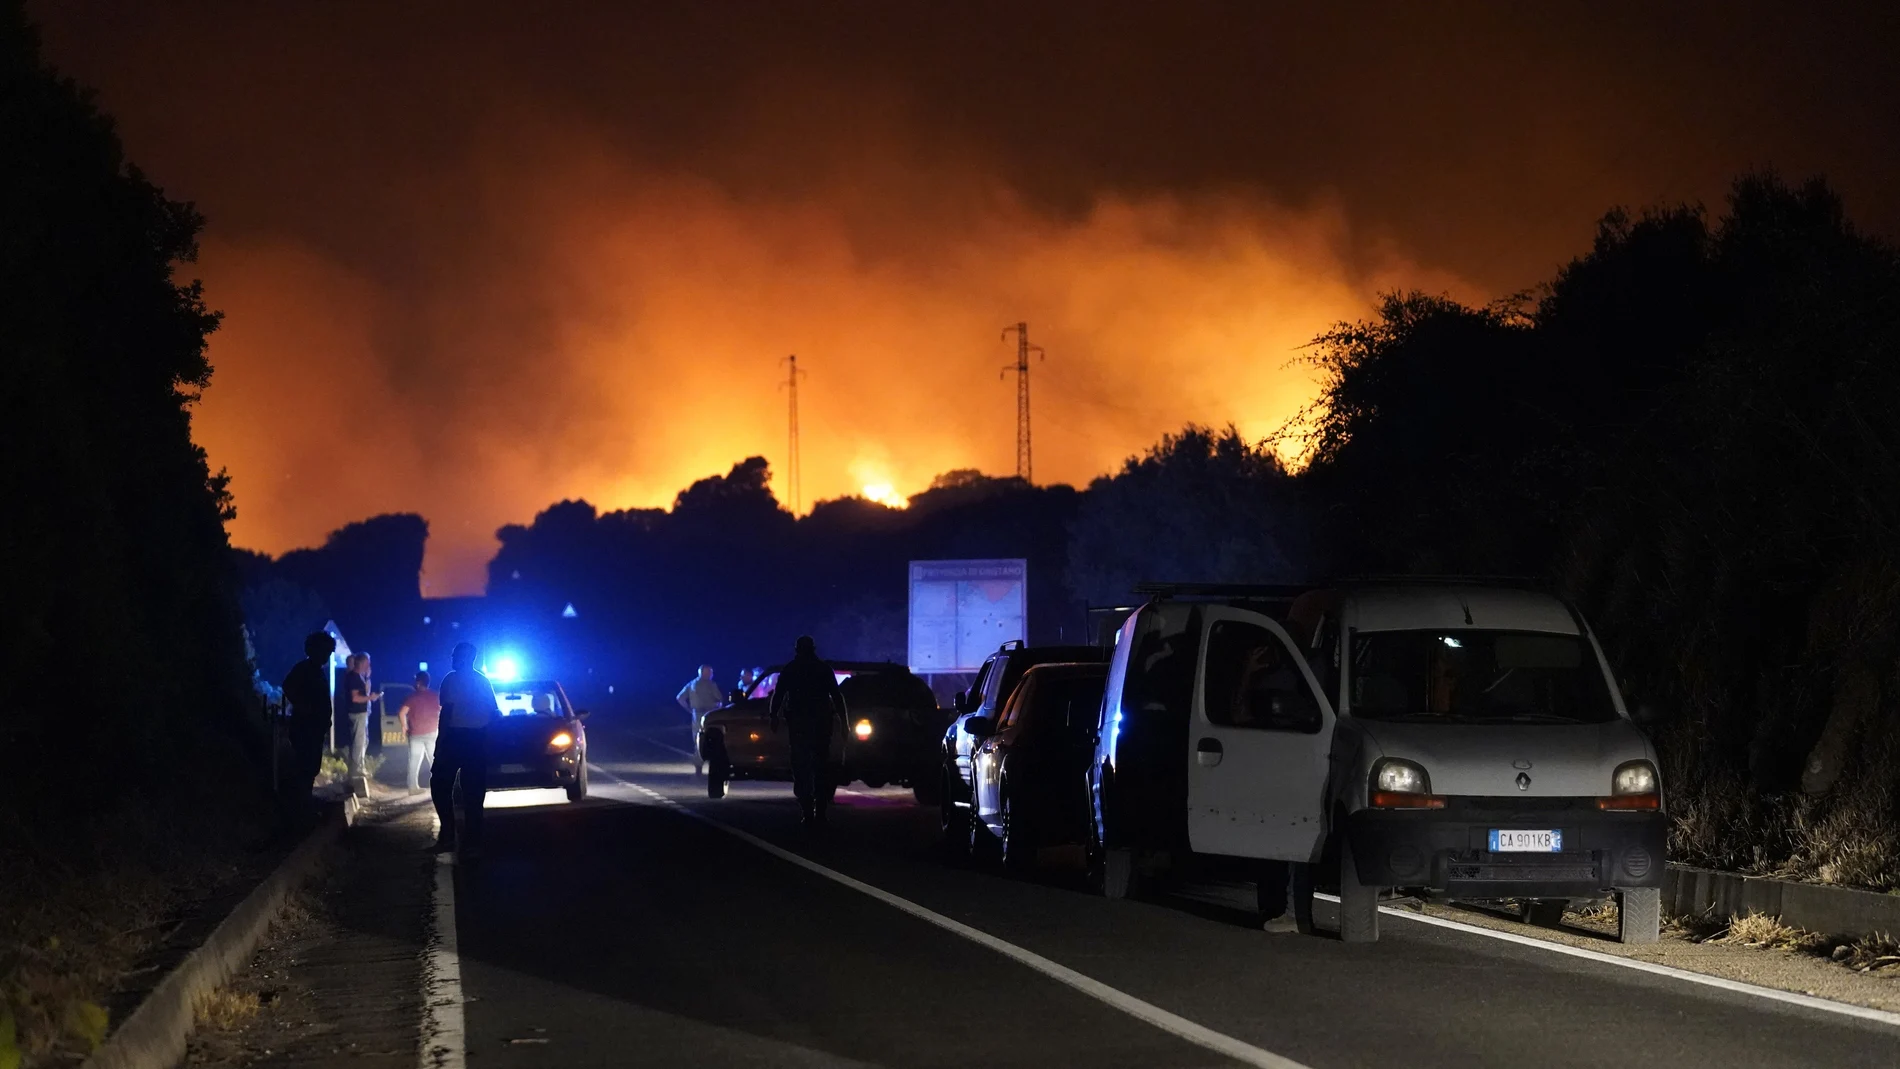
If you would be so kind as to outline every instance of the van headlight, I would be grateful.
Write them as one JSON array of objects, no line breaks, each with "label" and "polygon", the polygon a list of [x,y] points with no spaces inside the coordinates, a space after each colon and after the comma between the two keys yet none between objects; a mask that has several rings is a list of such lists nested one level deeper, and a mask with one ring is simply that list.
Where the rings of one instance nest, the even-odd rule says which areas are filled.
[{"label": "van headlight", "polygon": [[853,728],[854,735],[859,741],[867,740],[873,735],[874,729],[872,722],[868,719],[861,719],[856,722]]},{"label": "van headlight", "polygon": [[562,753],[574,745],[575,739],[568,731],[559,731],[550,738],[547,747],[547,753],[552,754]]},{"label": "van headlight", "polygon": [[1654,765],[1646,760],[1636,760],[1623,763],[1615,769],[1612,779],[1612,796],[1654,794],[1658,792],[1658,776]]},{"label": "van headlight", "polygon": [[1407,760],[1390,758],[1384,758],[1375,764],[1371,776],[1371,788],[1372,792],[1421,795],[1431,794],[1429,777],[1421,765]]}]

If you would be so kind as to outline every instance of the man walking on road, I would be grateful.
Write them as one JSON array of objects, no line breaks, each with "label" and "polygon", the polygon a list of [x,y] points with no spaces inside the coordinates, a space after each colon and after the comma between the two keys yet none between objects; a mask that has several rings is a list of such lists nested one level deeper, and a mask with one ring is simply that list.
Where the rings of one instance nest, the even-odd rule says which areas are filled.
[{"label": "man walking on road", "polygon": [[289,768],[279,777],[280,802],[285,824],[292,831],[302,830],[312,816],[311,789],[321,765],[322,756],[333,714],[328,667],[336,646],[334,636],[319,630],[308,635],[304,641],[305,659],[297,663],[285,677],[282,687],[289,710],[289,738],[292,754]]},{"label": "man walking on road", "polygon": [[398,715],[408,742],[407,788],[412,794],[419,791],[421,770],[425,762],[433,769],[438,736],[440,713],[439,693],[429,688],[431,678],[428,672],[419,670],[414,679],[414,691],[401,707]]},{"label": "man walking on road", "polygon": [[846,720],[847,711],[833,668],[817,655],[813,638],[804,635],[797,640],[794,658],[781,670],[775,690],[770,700],[770,722],[775,732],[782,717],[790,728],[790,745],[795,794],[800,806],[802,824],[823,826],[837,784],[830,757],[833,726]]},{"label": "man walking on road", "polygon": [[[461,861],[475,861],[481,848],[485,790],[488,765],[487,727],[500,712],[491,682],[475,668],[477,650],[473,643],[459,643],[452,652],[452,667],[439,690],[440,714],[439,740],[431,775],[431,796],[441,825],[438,840],[432,849],[438,853],[456,850]],[[458,837],[454,808],[454,791],[459,773],[466,826]]]},{"label": "man walking on road", "polygon": [[676,701],[689,715],[689,723],[695,762],[695,774],[704,774],[704,755],[701,751],[700,738],[706,714],[720,707],[725,701],[725,695],[713,678],[714,670],[711,665],[701,665],[696,677],[688,682],[676,696]]}]

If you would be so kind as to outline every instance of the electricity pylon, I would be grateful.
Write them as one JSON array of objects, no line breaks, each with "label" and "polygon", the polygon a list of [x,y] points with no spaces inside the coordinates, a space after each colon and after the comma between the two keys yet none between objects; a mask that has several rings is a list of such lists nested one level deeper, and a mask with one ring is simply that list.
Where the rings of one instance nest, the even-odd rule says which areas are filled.
[{"label": "electricity pylon", "polygon": [[801,375],[808,374],[798,367],[796,354],[792,354],[780,361],[789,367],[787,379],[779,385],[787,391],[789,404],[787,481],[792,503],[792,511],[794,516],[802,506],[799,448],[798,399],[798,380]]},{"label": "electricity pylon", "polygon": [[1013,369],[1018,374],[1018,407],[1016,453],[1016,475],[1027,483],[1032,481],[1031,418],[1030,402],[1029,357],[1033,351],[1040,359],[1046,359],[1046,354],[1042,347],[1029,343],[1026,322],[1020,322],[1003,330],[1001,335],[1005,341],[1012,331],[1017,334],[1018,351],[1016,364],[1003,367],[1003,376]]}]

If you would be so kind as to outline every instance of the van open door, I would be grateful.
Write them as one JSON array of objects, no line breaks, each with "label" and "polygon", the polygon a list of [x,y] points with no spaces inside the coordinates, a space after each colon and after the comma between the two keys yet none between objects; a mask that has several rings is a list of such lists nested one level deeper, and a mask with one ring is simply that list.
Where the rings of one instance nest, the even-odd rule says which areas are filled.
[{"label": "van open door", "polygon": [[1281,625],[1261,613],[1227,606],[1203,607],[1202,632],[1189,735],[1188,818],[1190,846],[1198,853],[1307,862],[1316,855],[1324,829],[1324,804],[1335,715],[1303,658]]}]

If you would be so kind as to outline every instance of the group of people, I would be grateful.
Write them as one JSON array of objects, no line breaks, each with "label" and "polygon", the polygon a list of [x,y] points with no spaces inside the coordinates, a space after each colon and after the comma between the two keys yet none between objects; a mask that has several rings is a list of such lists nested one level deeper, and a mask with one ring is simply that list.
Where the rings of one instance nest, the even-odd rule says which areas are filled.
[{"label": "group of people", "polygon": [[[789,728],[794,787],[802,822],[808,826],[824,826],[838,780],[831,756],[833,728],[842,729],[847,710],[833,667],[817,655],[814,638],[802,636],[797,639],[793,659],[781,668],[769,699],[770,723],[775,732],[782,722]],[[726,694],[715,681],[712,665],[701,665],[697,675],[678,691],[675,701],[689,714],[696,775],[705,773],[705,759],[701,743],[706,715],[726,703]],[[763,669],[740,670],[739,690],[746,692],[763,676]]]},{"label": "group of people", "polygon": [[[441,829],[433,851],[458,851],[460,859],[472,860],[480,851],[487,766],[487,725],[501,714],[492,685],[475,667],[479,651],[466,641],[454,647],[450,671],[436,690],[427,671],[417,672],[414,692],[405,700],[398,714],[408,745],[408,789],[420,791],[423,765],[429,765],[429,785]],[[348,767],[352,790],[364,787],[370,709],[384,694],[372,687],[369,655],[357,653],[348,659],[332,696],[328,670],[336,649],[335,637],[321,630],[305,637],[304,657],[284,679],[292,757],[288,774],[280,779],[281,804],[288,825],[305,826],[311,817],[310,792],[337,712],[347,719]],[[459,836],[453,806],[458,776],[462,787],[466,829]]]}]

